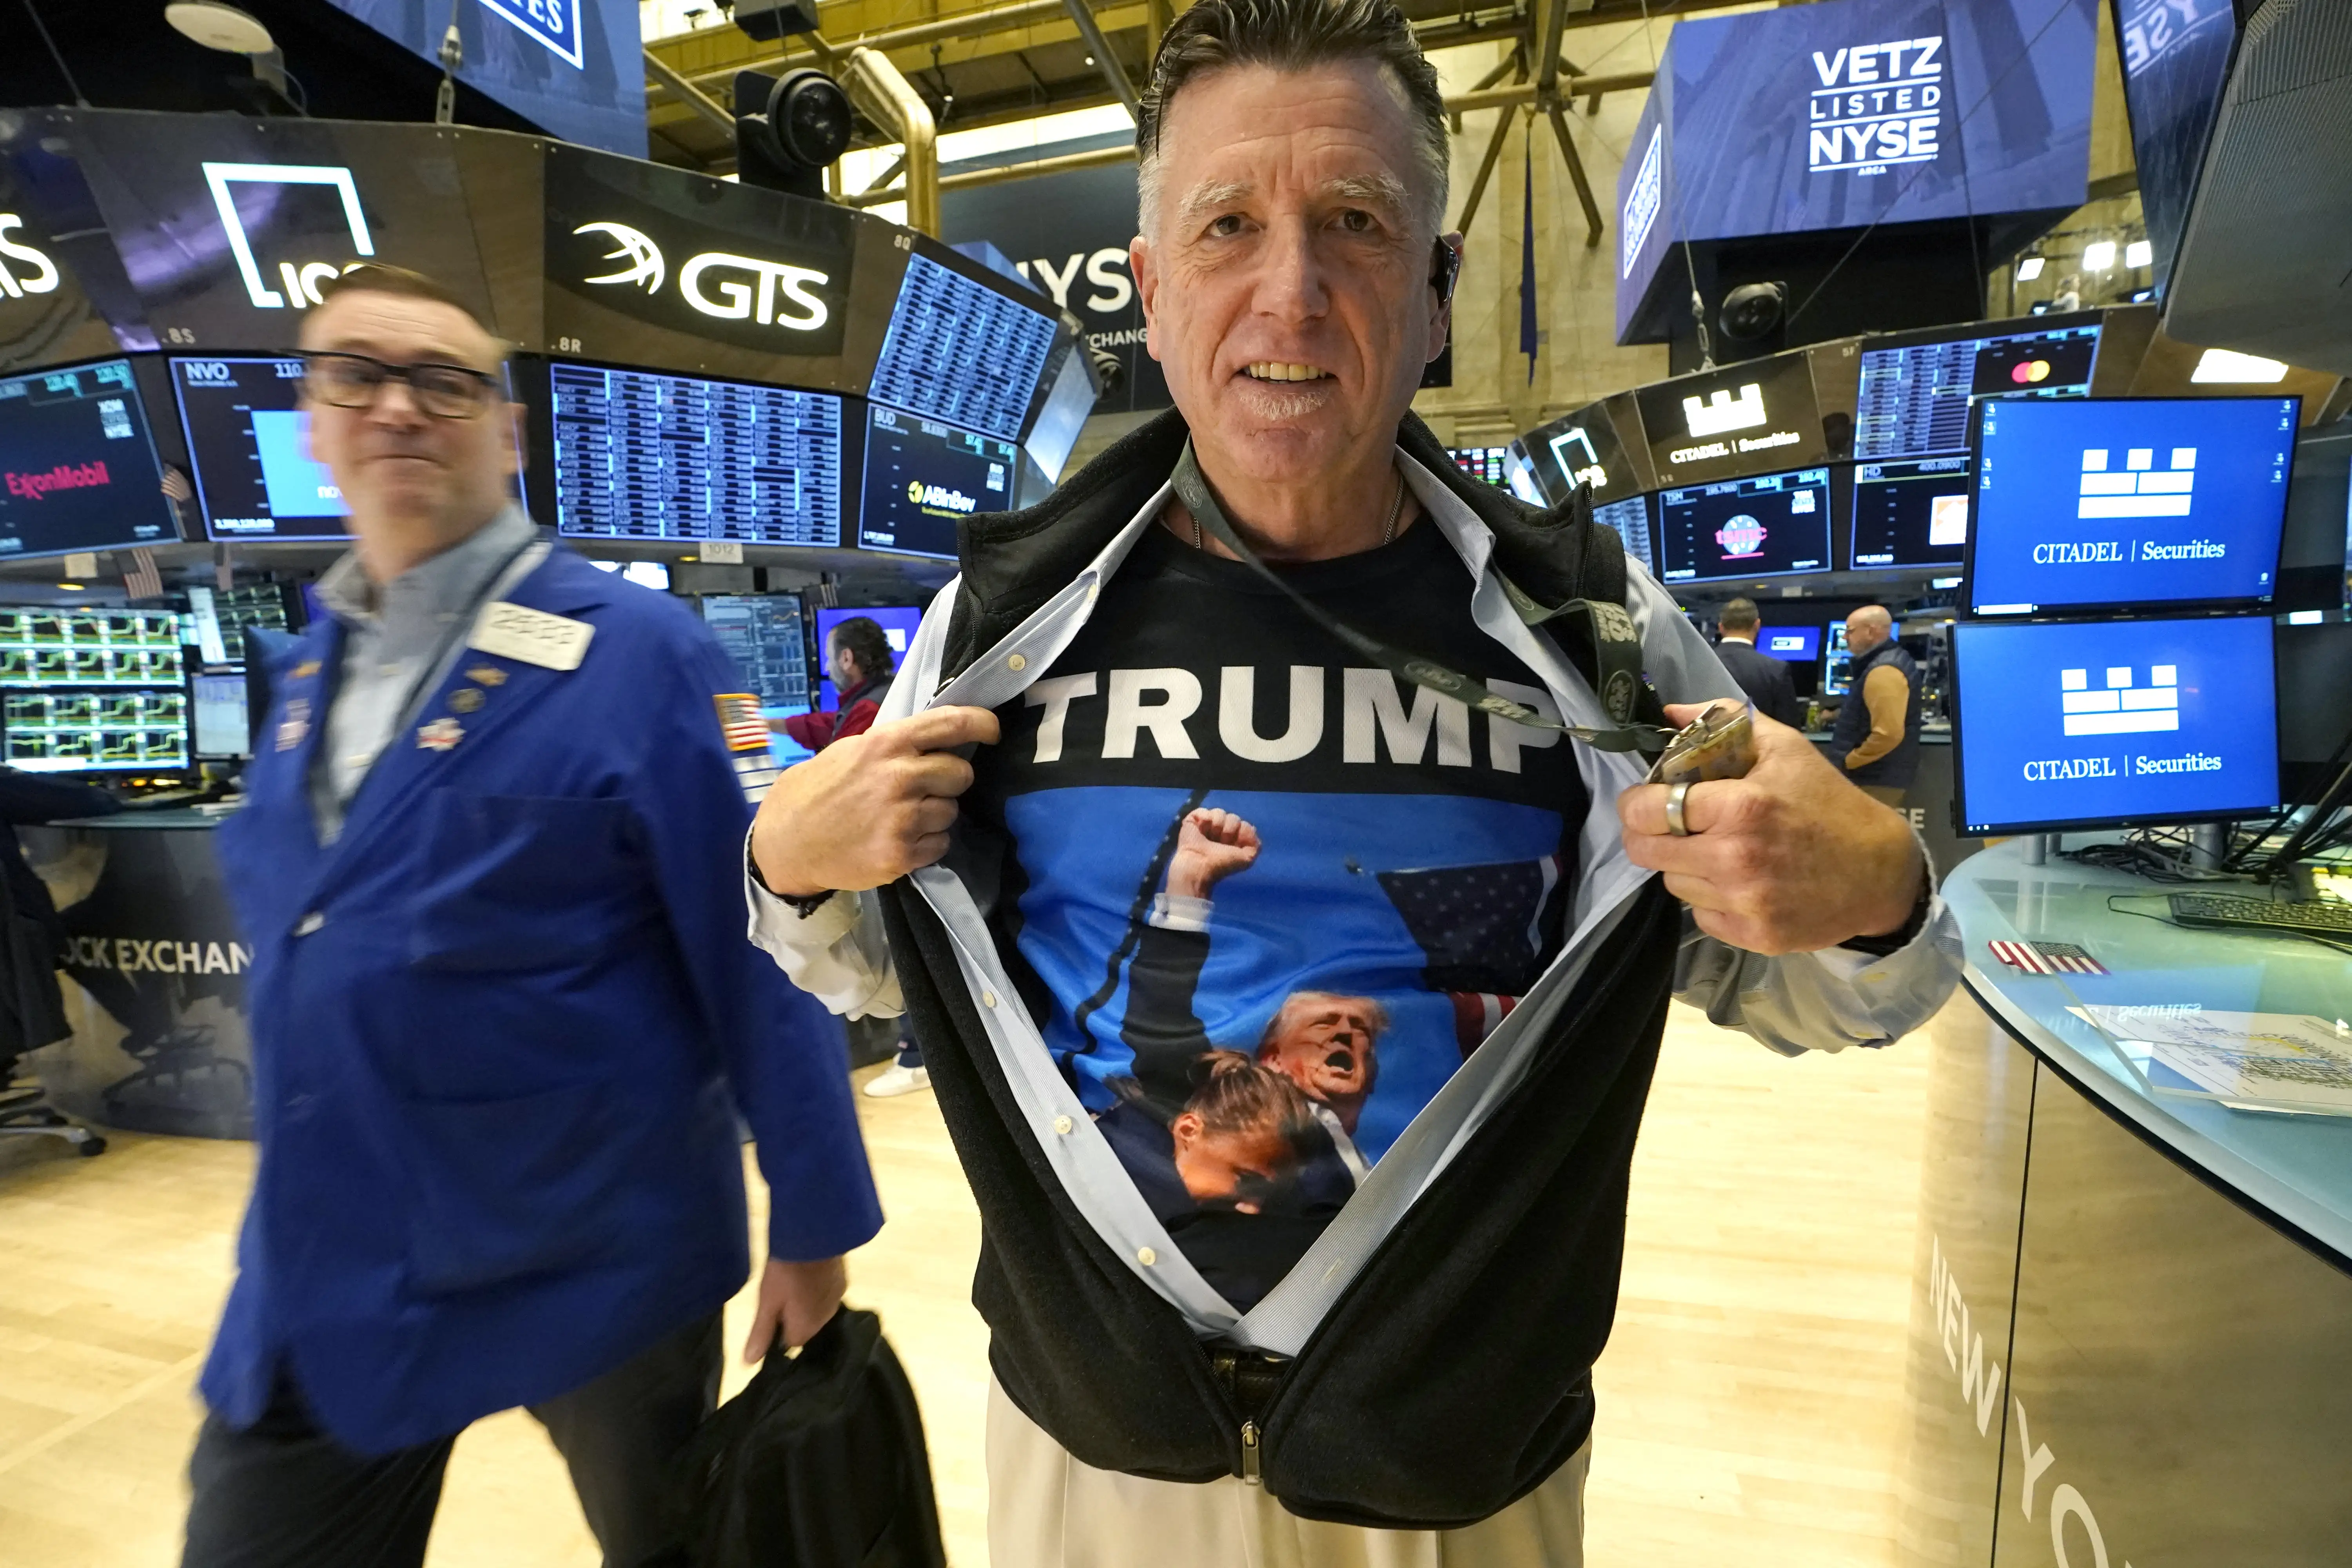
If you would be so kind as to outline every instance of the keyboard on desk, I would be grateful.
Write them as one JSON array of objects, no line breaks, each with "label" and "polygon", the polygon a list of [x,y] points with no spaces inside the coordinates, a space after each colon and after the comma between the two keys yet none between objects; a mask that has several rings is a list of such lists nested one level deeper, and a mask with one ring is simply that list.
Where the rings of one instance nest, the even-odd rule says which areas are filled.
[{"label": "keyboard on desk", "polygon": [[2218,929],[2254,930],[2352,940],[2352,904],[2331,900],[2285,904],[2258,898],[2198,893],[2176,893],[2168,896],[2173,918],[2181,924]]}]

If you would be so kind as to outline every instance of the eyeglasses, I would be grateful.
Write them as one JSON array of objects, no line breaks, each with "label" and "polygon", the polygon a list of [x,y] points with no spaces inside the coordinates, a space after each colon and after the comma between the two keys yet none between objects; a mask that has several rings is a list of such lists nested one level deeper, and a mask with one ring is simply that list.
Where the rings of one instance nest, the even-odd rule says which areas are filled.
[{"label": "eyeglasses", "polygon": [[444,363],[392,364],[361,354],[343,353],[305,353],[304,388],[320,402],[345,409],[372,408],[388,380],[404,381],[417,407],[428,416],[450,419],[469,419],[482,413],[499,388],[498,377],[467,367]]}]

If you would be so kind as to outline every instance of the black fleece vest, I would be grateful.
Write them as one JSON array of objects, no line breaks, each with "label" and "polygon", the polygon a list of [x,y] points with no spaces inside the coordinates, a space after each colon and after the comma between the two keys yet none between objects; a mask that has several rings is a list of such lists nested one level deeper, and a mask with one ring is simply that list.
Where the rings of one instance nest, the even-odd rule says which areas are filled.
[{"label": "black fleece vest", "polygon": [[[882,889],[882,908],[910,1020],[984,1224],[973,1301],[992,1328],[992,1368],[1013,1402],[1087,1465],[1194,1483],[1244,1473],[1243,1423],[1255,1422],[1262,1481],[1294,1514],[1381,1528],[1455,1529],[1493,1514],[1539,1485],[1587,1439],[1594,1413],[1589,1370],[1608,1339],[1618,1289],[1630,1162],[1664,1025],[1680,922],[1679,908],[1654,880],[1642,889],[1539,1047],[1528,1076],[1383,1241],[1295,1360],[1255,1366],[1238,1392],[1179,1313],[1136,1277],[1080,1215],[1027,1130],[938,919],[904,881]],[[944,672],[964,668],[1085,567],[1163,483],[1187,432],[1171,412],[1111,447],[1037,508],[971,519],[962,537],[963,587],[952,607]],[[1497,566],[1540,603],[1624,599],[1624,558],[1614,532],[1593,524],[1585,495],[1548,513],[1463,478],[1424,426],[1408,416],[1399,443],[1475,510],[1496,535]],[[1562,649],[1590,671],[1590,649]]]}]

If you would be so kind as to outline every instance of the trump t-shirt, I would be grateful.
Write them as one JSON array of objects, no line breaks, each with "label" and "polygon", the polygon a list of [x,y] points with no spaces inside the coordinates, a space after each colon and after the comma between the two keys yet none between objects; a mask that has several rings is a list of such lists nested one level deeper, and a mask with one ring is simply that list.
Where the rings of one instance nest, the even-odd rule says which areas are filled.
[{"label": "trump t-shirt", "polygon": [[[971,836],[1003,845],[1003,883],[990,906],[999,944],[1057,1063],[1171,1238],[1236,1310],[1246,1311],[1280,1280],[1411,1121],[1543,971],[1560,945],[1588,795],[1567,737],[1501,721],[1369,666],[1241,563],[1208,555],[1156,525],[1140,537],[1074,643],[1022,698],[999,710],[1003,741],[980,752],[965,809]],[[1470,568],[1425,519],[1387,546],[1341,559],[1278,568],[1294,587],[1339,620],[1465,673],[1544,712],[1554,707],[1538,677],[1472,620]]]}]

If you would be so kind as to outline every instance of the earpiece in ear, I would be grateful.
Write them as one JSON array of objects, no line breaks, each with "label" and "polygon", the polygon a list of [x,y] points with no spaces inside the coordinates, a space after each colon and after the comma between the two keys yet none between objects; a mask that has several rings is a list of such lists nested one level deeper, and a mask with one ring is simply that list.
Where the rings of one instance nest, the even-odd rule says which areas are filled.
[{"label": "earpiece in ear", "polygon": [[1433,240],[1430,285],[1436,291],[1441,304],[1449,302],[1455,286],[1461,263],[1461,254],[1440,237]]}]

